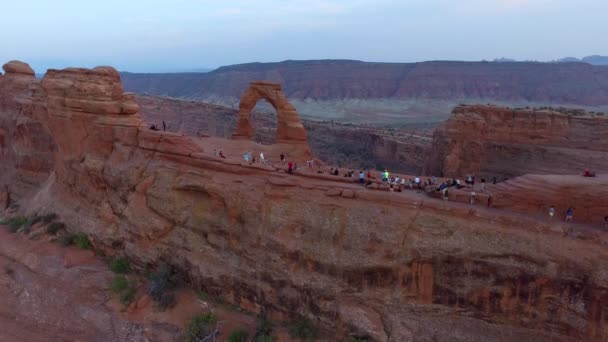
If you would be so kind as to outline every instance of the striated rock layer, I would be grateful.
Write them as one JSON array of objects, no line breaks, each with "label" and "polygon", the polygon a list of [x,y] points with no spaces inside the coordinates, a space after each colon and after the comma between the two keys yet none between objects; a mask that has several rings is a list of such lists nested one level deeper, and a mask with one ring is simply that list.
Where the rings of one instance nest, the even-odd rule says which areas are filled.
[{"label": "striated rock layer", "polygon": [[518,110],[502,107],[477,105],[475,106],[459,106],[454,109],[452,117],[435,131],[432,148],[426,169],[429,173],[451,177],[469,174],[509,177],[531,173],[548,174],[581,174],[586,170],[601,172],[608,169],[608,117],[587,115],[577,116],[552,111]]},{"label": "striated rock layer", "polygon": [[[123,94],[118,74],[110,68],[50,70],[41,81],[4,67],[7,74],[0,77],[0,115],[7,153],[1,167],[15,171],[0,176],[15,194],[24,212],[58,212],[73,230],[87,232],[97,247],[119,249],[141,267],[164,260],[182,269],[195,284],[249,310],[267,312],[273,319],[306,316],[335,331],[335,340],[345,340],[348,334],[367,335],[378,341],[564,341],[575,340],[604,341],[608,336],[608,252],[605,247],[606,233],[593,240],[565,238],[550,223],[527,217],[514,217],[498,212],[424,199],[414,193],[396,194],[366,190],[352,183],[328,177],[309,175],[289,176],[269,166],[248,166],[235,159],[214,158],[210,151],[220,145],[234,151],[257,148],[253,142],[215,138],[196,140],[173,133],[146,130],[131,96]],[[19,146],[16,128],[22,122],[38,123],[40,131],[29,139],[53,142],[53,147],[43,151],[41,143]],[[27,166],[20,162],[25,156],[41,154],[53,161],[24,180],[16,175]],[[270,155],[290,146],[278,144],[267,148]]]}]

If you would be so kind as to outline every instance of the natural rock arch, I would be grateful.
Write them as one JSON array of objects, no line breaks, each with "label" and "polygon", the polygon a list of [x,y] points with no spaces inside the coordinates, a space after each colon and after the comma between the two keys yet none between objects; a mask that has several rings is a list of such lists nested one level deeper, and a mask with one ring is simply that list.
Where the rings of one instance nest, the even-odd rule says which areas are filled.
[{"label": "natural rock arch", "polygon": [[250,114],[259,100],[265,99],[274,107],[277,113],[277,120],[276,143],[302,142],[306,142],[307,138],[305,129],[301,123],[299,115],[294,107],[288,101],[281,89],[281,84],[263,81],[255,81],[250,83],[249,87],[241,99],[239,109],[239,113],[236,130],[233,135],[233,139],[251,139],[253,136],[253,129],[250,118]]}]

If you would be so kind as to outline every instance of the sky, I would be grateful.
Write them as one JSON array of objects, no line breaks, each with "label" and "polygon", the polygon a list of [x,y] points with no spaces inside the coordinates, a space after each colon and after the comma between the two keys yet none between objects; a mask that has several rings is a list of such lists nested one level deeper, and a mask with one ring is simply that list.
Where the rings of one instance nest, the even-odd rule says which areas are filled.
[{"label": "sky", "polygon": [[380,62],[413,62],[429,60],[491,60],[502,57],[524,60],[548,61],[568,56],[579,57],[595,54],[608,55],[608,0],[269,0],[22,0],[4,2],[0,8],[0,64],[15,59],[26,61],[40,74],[47,69],[74,66],[92,67],[99,65],[111,65],[122,71],[145,72],[187,71],[239,63],[313,59],[352,59]]}]

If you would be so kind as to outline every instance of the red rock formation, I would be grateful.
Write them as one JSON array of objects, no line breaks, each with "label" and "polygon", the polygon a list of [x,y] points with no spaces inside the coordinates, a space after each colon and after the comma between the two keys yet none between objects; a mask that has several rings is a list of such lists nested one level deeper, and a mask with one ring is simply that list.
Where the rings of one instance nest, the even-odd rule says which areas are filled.
[{"label": "red rock formation", "polygon": [[608,142],[605,138],[608,134],[608,117],[587,115],[579,116],[550,111],[518,110],[493,106],[459,106],[454,109],[452,117],[435,131],[432,150],[426,169],[427,173],[452,177],[470,174],[509,177],[531,173],[550,174],[580,174],[586,170],[608,171]]},{"label": "red rock formation", "polygon": [[232,138],[239,139],[243,138],[250,139],[253,137],[253,129],[249,117],[256,104],[260,100],[265,99],[274,107],[277,112],[277,122],[276,141],[285,143],[296,142],[306,142],[306,132],[300,120],[299,115],[295,109],[288,101],[286,97],[282,92],[280,84],[268,82],[255,81],[257,82],[252,82],[240,101],[239,113],[236,130]]},{"label": "red rock formation", "polygon": [[[411,174],[420,174],[431,146],[433,125],[414,125],[395,128],[346,124],[324,121],[301,120],[307,132],[307,140],[313,155],[331,165],[338,165],[345,168],[364,169],[387,168],[393,172],[401,172]],[[213,136],[229,138],[235,130],[238,111],[231,108],[203,102],[164,97],[137,95],[136,100],[141,107],[141,114],[145,120],[160,127],[164,120],[167,124],[169,130],[197,137],[201,133]],[[248,121],[255,127],[253,139],[264,144],[274,144],[276,134],[276,113],[253,112]]]},{"label": "red rock formation", "polygon": [[[51,70],[41,81],[18,82],[10,73],[0,79],[0,116],[3,130],[11,133],[19,120],[39,121],[56,147],[52,149],[53,168],[45,181],[33,184],[16,197],[24,213],[57,212],[71,229],[87,233],[98,248],[121,249],[141,269],[162,259],[181,269],[193,283],[231,302],[257,312],[263,309],[274,319],[304,315],[335,331],[335,340],[343,340],[349,332],[371,336],[377,341],[431,339],[443,341],[534,340],[542,341],[573,340],[603,341],[608,335],[608,288],[608,252],[602,242],[608,241],[607,233],[568,239],[553,231],[551,223],[531,217],[514,216],[507,212],[491,211],[426,199],[414,193],[392,193],[367,190],[347,180],[313,175],[288,175],[268,166],[250,166],[235,158],[217,158],[209,151],[221,145],[234,152],[262,147],[248,141],[211,138],[197,140],[172,133],[146,130],[130,96],[123,94],[118,76],[111,68]],[[9,179],[13,187],[23,186],[15,171]],[[13,159],[8,159],[5,168],[19,169]],[[271,152],[282,151],[283,145],[265,147]]]}]

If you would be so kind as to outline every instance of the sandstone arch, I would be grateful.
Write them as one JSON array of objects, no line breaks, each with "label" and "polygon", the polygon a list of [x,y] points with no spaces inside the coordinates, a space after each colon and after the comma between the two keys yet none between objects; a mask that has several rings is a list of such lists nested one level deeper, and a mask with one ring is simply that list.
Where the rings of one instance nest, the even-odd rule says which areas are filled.
[{"label": "sandstone arch", "polygon": [[250,119],[250,114],[259,100],[265,99],[273,106],[277,113],[277,122],[276,143],[302,142],[306,142],[307,138],[305,129],[300,121],[300,117],[295,108],[289,103],[287,98],[282,91],[281,84],[263,81],[255,81],[250,83],[249,87],[241,99],[239,109],[239,113],[236,130],[233,135],[233,139],[251,139],[253,136],[253,129]]}]

